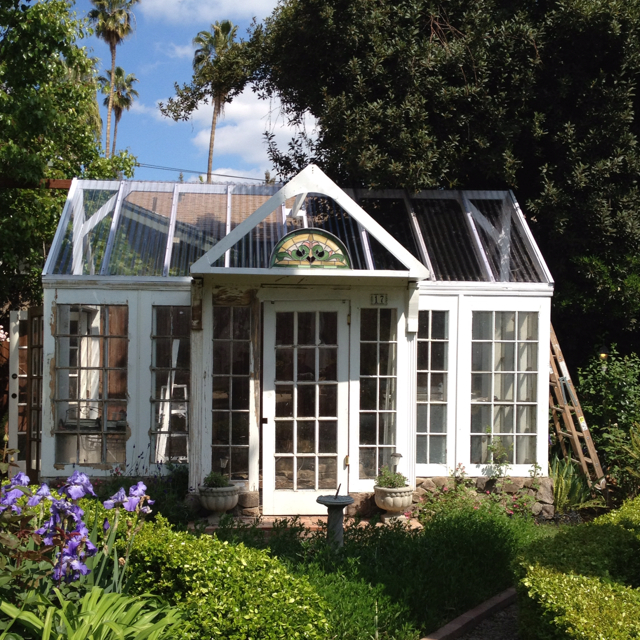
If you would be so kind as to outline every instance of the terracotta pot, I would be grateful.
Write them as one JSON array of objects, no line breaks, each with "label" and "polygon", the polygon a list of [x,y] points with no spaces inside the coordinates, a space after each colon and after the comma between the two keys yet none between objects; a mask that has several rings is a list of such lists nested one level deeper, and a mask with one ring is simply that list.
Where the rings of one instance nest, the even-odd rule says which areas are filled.
[{"label": "terracotta pot", "polygon": [[199,493],[201,505],[207,510],[216,513],[223,513],[235,507],[238,503],[239,489],[238,485],[232,485],[227,487],[205,487],[203,486],[199,488]]},{"label": "terracotta pot", "polygon": [[376,505],[381,509],[394,513],[399,513],[407,511],[412,505],[413,488],[409,486],[394,488],[390,488],[375,486],[374,491]]}]

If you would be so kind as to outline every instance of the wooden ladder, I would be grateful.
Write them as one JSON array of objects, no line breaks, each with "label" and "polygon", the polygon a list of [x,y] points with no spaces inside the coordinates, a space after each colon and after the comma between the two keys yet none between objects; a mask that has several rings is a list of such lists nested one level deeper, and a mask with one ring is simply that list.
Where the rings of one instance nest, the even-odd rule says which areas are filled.
[{"label": "wooden ladder", "polygon": [[551,325],[550,340],[550,395],[549,400],[552,417],[560,446],[565,460],[570,456],[565,442],[569,441],[573,455],[573,459],[578,461],[590,487],[606,492],[606,483],[603,471],[579,401],[553,327]]}]

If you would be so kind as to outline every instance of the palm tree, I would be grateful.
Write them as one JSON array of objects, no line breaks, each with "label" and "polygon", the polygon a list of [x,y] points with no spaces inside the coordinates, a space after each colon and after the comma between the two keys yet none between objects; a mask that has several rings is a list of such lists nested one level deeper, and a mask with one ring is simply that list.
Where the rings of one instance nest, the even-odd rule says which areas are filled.
[{"label": "palm tree", "polygon": [[[195,74],[208,75],[214,68],[215,61],[220,59],[232,48],[237,32],[237,26],[232,24],[228,19],[211,25],[211,31],[200,31],[192,43],[199,48],[194,52],[193,67]],[[210,137],[207,177],[207,183],[210,184],[212,180],[212,162],[217,118],[222,115],[228,92],[223,90],[212,89],[212,98],[213,113]]]},{"label": "palm tree", "polygon": [[[119,66],[115,68],[113,85],[112,108],[115,118],[115,122],[111,155],[115,155],[117,132],[118,124],[122,116],[124,111],[128,111],[132,106],[134,98],[140,97],[138,93],[133,87],[133,84],[139,81],[134,74],[125,74],[124,70]],[[111,89],[111,83],[110,79],[101,75],[98,79],[101,89],[104,94],[109,94]],[[109,95],[106,96],[103,105],[108,107],[109,99]],[[109,141],[107,138],[107,149],[109,145]]]},{"label": "palm tree", "polygon": [[109,98],[107,108],[107,123],[105,156],[109,158],[109,145],[111,130],[111,119],[113,107],[113,102],[116,60],[116,47],[129,35],[133,32],[132,24],[134,17],[131,8],[140,0],[90,0],[94,8],[87,15],[93,24],[98,37],[108,44],[111,55],[111,69]]}]

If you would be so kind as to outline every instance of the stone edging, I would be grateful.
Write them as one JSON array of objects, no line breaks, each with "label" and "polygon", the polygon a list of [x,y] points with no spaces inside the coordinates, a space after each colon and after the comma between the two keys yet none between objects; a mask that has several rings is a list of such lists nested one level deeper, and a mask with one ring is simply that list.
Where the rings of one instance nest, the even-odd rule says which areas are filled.
[{"label": "stone edging", "polygon": [[460,616],[421,640],[454,640],[475,627],[481,622],[490,616],[512,604],[516,599],[516,593],[515,588],[510,588],[505,591],[495,596]]}]

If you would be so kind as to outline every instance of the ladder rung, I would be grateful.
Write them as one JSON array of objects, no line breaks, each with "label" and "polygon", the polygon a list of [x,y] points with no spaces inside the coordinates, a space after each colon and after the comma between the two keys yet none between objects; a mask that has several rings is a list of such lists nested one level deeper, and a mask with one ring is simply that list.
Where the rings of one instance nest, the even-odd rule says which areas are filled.
[{"label": "ladder rung", "polygon": [[560,432],[562,436],[573,439],[574,435],[568,432],[560,431],[562,432]]},{"label": "ladder rung", "polygon": [[593,462],[590,458],[586,457],[584,457],[585,462],[592,464],[593,464]]}]

